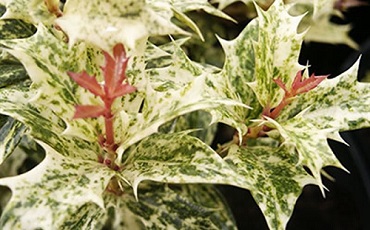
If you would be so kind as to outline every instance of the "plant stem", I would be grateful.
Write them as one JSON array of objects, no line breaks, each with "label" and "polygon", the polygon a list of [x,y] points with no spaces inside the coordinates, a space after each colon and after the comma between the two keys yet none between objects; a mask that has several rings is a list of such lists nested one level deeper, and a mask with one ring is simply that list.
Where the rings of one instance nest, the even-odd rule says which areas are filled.
[{"label": "plant stem", "polygon": [[286,106],[292,101],[292,97],[285,95],[282,101],[280,102],[278,106],[273,109],[269,116],[270,118],[275,119],[279,116],[280,113],[285,107]]}]

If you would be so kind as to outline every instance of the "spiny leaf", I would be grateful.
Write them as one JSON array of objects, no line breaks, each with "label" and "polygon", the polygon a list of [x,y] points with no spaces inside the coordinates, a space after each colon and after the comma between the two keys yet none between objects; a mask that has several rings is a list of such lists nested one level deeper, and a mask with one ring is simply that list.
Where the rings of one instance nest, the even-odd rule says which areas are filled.
[{"label": "spiny leaf", "polygon": [[369,83],[361,83],[357,81],[357,74],[359,62],[358,60],[352,67],[345,72],[334,78],[325,80],[316,88],[298,97],[289,105],[285,109],[277,120],[279,122],[288,120],[295,117],[299,112],[303,111],[300,115],[305,121],[310,123],[320,129],[333,129],[337,131],[342,131],[358,129],[368,127],[370,126],[370,87]]},{"label": "spiny leaf", "polygon": [[221,195],[212,185],[199,185],[195,184],[189,185],[167,185],[151,183],[143,183],[140,189],[139,201],[135,200],[133,196],[129,191],[122,196],[117,198],[107,194],[106,198],[107,206],[114,208],[115,218],[113,223],[112,229],[210,229],[235,229],[235,223],[232,217],[231,213]]},{"label": "spiny leaf", "polygon": [[132,185],[135,195],[137,195],[137,189],[140,182],[146,180],[170,183],[213,183],[239,185],[242,187],[247,187],[249,182],[241,178],[235,177],[235,174],[222,159],[221,157],[206,145],[194,137],[189,136],[184,133],[178,133],[176,134],[163,134],[153,135],[143,140],[134,148],[128,153],[127,158],[123,164],[124,166],[122,173],[123,177],[127,179]]},{"label": "spiny leaf", "polygon": [[[189,60],[182,50],[174,44],[174,50],[172,65],[162,68],[152,68],[147,71],[144,76],[132,84],[138,87],[139,93],[143,93],[144,101],[140,113],[121,111],[120,113],[122,126],[118,129],[122,130],[121,135],[121,144],[118,150],[119,156],[131,145],[144,138],[156,132],[159,126],[181,115],[198,110],[214,108],[220,105],[239,106],[247,107],[240,103],[228,99],[225,93],[227,89],[223,84],[224,80],[208,73],[199,65]],[[223,94],[219,93],[221,90]]]},{"label": "spiny leaf", "polygon": [[[0,113],[8,115],[21,122],[30,129],[30,135],[36,139],[41,140],[54,148],[58,153],[72,158],[96,161],[97,157],[101,150],[98,143],[87,142],[79,138],[69,136],[61,135],[65,127],[63,122],[59,118],[54,115],[52,111],[45,108],[43,112],[49,114],[50,121],[35,108],[29,105],[18,102],[10,102],[3,99],[0,102]],[[21,98],[22,94],[20,93],[14,94]],[[11,92],[7,91],[8,96]]]},{"label": "spiny leaf", "polygon": [[357,50],[359,45],[350,38],[349,33],[351,28],[351,24],[339,24],[331,21],[332,16],[335,15],[342,17],[344,17],[341,12],[344,9],[340,9],[340,2],[349,2],[351,1],[321,0],[290,0],[286,3],[294,3],[293,7],[290,9],[290,13],[297,15],[307,13],[300,24],[298,31],[304,31],[308,30],[305,36],[304,40],[307,42],[315,42],[335,44],[345,44]]},{"label": "spiny leaf", "polygon": [[[45,149],[47,153],[45,158],[42,163],[27,173],[11,178],[4,178],[0,179],[0,184],[7,186],[12,190],[12,196],[3,213],[0,220],[0,226],[4,229],[9,229],[16,228],[20,229],[29,228],[29,229],[42,228],[46,229],[52,226],[58,229],[64,225],[71,225],[71,217],[86,204],[93,203],[97,205],[91,207],[99,210],[104,211],[104,202],[102,198],[102,194],[110,179],[114,175],[114,171],[110,170],[106,167],[98,163],[70,158],[64,157],[48,146],[42,143],[40,143]],[[89,222],[93,215],[83,219],[76,220],[76,221]],[[88,214],[95,214],[91,210]]]},{"label": "spiny leaf", "polygon": [[[2,44],[8,47],[7,51],[19,59],[26,69],[32,81],[32,98],[28,98],[36,107],[40,108],[41,114],[43,109],[40,107],[46,107],[52,110],[58,116],[68,122],[68,130],[75,135],[86,140],[96,140],[96,132],[95,127],[99,127],[99,124],[90,124],[83,120],[71,120],[74,114],[74,106],[77,104],[99,104],[98,99],[81,87],[77,87],[73,80],[68,76],[67,71],[79,72],[83,70],[89,70],[91,75],[99,72],[96,60],[97,52],[93,53],[90,48],[82,44],[73,48],[69,49],[67,44],[53,35],[52,31],[40,25],[36,34],[28,38],[24,39],[1,41]],[[42,113],[45,117],[52,116],[47,113]]]},{"label": "spiny leaf", "polygon": [[35,27],[32,25],[16,19],[4,19],[0,20],[0,39],[8,39],[23,38],[31,36],[35,31]]},{"label": "spiny leaf", "polygon": [[8,118],[8,121],[1,127],[0,132],[0,165],[7,159],[17,146],[25,133],[27,129],[23,124],[11,118]]},{"label": "spiny leaf", "polygon": [[279,78],[288,85],[290,86],[297,72],[303,69],[298,63],[298,59],[302,42],[303,34],[297,34],[297,29],[302,17],[292,17],[288,12],[289,8],[285,6],[282,0],[278,0],[265,12],[257,6],[258,18],[254,20],[258,20],[258,42],[254,44],[255,62],[255,81],[249,84],[255,93],[261,105],[264,107],[268,106],[272,108],[277,106],[284,94],[273,81],[274,78]]},{"label": "spiny leaf", "polygon": [[[234,100],[239,101],[251,107],[253,109],[247,109],[240,107],[223,107],[219,110],[214,110],[210,111],[213,116],[218,118],[214,121],[222,122],[238,129],[239,133],[244,134],[247,130],[246,126],[249,122],[249,117],[255,118],[260,113],[262,109],[254,93],[247,84],[251,82],[255,79],[255,53],[253,47],[254,42],[258,41],[258,26],[256,21],[251,21],[235,40],[227,41],[220,38],[220,42],[225,53],[225,62],[222,71],[215,75],[217,78],[224,79],[224,88],[218,92],[222,92]],[[217,87],[221,89],[223,87]]]},{"label": "spiny leaf", "polygon": [[274,123],[284,139],[285,143],[294,145],[297,152],[291,151],[292,156],[297,153],[299,160],[297,164],[306,166],[311,172],[322,192],[324,193],[324,186],[321,179],[321,170],[326,166],[335,166],[345,170],[345,169],[336,157],[327,142],[328,137],[330,137],[331,132],[337,132],[337,129],[320,129],[300,116],[295,117],[295,118],[281,124]]},{"label": "spiny leaf", "polygon": [[6,7],[6,11],[2,18],[5,19],[20,19],[32,24],[36,25],[40,23],[51,25],[56,17],[53,13],[49,12],[44,0],[0,0],[0,3]]},{"label": "spiny leaf", "polygon": [[303,187],[308,184],[314,183],[314,180],[307,174],[302,166],[297,164],[297,157],[294,156],[294,148],[288,144],[279,148],[273,147],[258,146],[254,147],[240,147],[234,144],[230,149],[228,155],[224,159],[238,175],[238,177],[243,178],[249,182],[248,189],[251,191],[252,195],[262,211],[266,219],[270,229],[284,229],[293,211],[295,203]]},{"label": "spiny leaf", "polygon": [[[171,22],[172,13],[164,14],[157,14],[156,8],[142,0],[132,0],[123,2],[119,0],[113,0],[108,2],[96,0],[91,1],[71,0],[65,4],[64,9],[63,16],[58,18],[56,22],[68,35],[71,46],[81,40],[95,45],[103,50],[112,50],[115,44],[122,43],[126,48],[138,50],[143,49],[137,45],[140,40],[146,40],[148,36],[155,35],[163,35],[175,33],[183,33],[183,31]],[[166,12],[172,12],[167,7]]]}]

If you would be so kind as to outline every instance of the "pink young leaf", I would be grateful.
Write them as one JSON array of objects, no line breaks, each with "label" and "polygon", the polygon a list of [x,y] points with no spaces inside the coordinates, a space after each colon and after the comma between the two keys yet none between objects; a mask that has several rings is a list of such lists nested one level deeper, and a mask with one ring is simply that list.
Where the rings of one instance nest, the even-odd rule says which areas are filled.
[{"label": "pink young leaf", "polygon": [[102,68],[104,72],[105,85],[105,89],[107,93],[112,98],[111,94],[113,94],[117,87],[119,87],[126,78],[125,72],[127,67],[128,57],[127,59],[126,54],[124,48],[122,44],[117,44],[114,48],[113,52],[114,56],[114,60],[107,52],[104,52],[105,60],[105,64]]},{"label": "pink young leaf", "polygon": [[75,113],[73,119],[82,118],[95,118],[101,116],[103,116],[106,110],[104,106],[94,105],[78,105],[76,106],[75,107]]},{"label": "pink young leaf", "polygon": [[[301,79],[302,77],[301,72],[298,72],[296,78],[293,83],[292,87],[292,91],[293,95],[296,95],[307,92],[313,89],[319,85],[322,81],[328,77],[328,75],[315,76],[313,73],[309,78],[308,78],[302,81]],[[299,79],[297,82],[296,79]]]},{"label": "pink young leaf", "polygon": [[281,79],[277,78],[278,79],[273,79],[273,80],[279,87],[283,89],[286,94],[288,93],[288,91],[286,87],[285,83],[283,83],[283,81]]},{"label": "pink young leaf", "polygon": [[79,73],[67,72],[67,73],[77,84],[84,88],[88,90],[92,93],[97,96],[102,96],[104,95],[104,91],[103,90],[99,83],[97,81],[95,77],[92,77],[88,75],[86,71],[81,72],[83,73]]},{"label": "pink young leaf", "polygon": [[120,87],[115,88],[115,90],[111,96],[113,97],[111,98],[114,98],[122,96],[126,94],[128,94],[136,91],[136,87],[133,86],[128,84],[123,84],[119,86]]},{"label": "pink young leaf", "polygon": [[125,72],[127,67],[128,59],[126,56],[126,52],[124,47],[123,44],[118,44],[114,46],[113,52],[116,63],[115,79],[117,84],[121,84],[126,78]]},{"label": "pink young leaf", "polygon": [[285,84],[282,80],[278,78],[273,80],[279,87],[283,89],[287,98],[293,97],[299,94],[301,94],[309,91],[313,89],[319,85],[322,81],[328,77],[328,75],[315,76],[313,73],[309,78],[302,80],[302,71],[298,71],[293,81],[291,88],[288,90]]}]

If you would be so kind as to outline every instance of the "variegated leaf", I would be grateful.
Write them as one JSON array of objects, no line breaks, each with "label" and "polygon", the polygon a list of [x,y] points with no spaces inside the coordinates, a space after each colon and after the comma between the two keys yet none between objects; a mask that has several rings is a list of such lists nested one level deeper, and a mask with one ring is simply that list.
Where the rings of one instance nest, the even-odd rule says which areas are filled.
[{"label": "variegated leaf", "polygon": [[368,127],[370,126],[370,84],[358,82],[357,77],[359,63],[359,59],[352,67],[345,72],[334,78],[325,80],[316,88],[298,97],[290,104],[286,107],[276,121],[288,121],[292,118],[295,119],[294,116],[300,112],[303,111],[298,118],[312,124],[319,129],[334,129],[332,137],[338,136],[334,132],[358,129]]},{"label": "variegated leaf", "polygon": [[270,8],[265,12],[257,6],[258,18],[254,20],[258,20],[258,41],[254,44],[255,66],[255,81],[249,85],[252,87],[260,103],[264,107],[268,107],[272,108],[276,107],[283,97],[284,93],[272,79],[280,78],[286,85],[290,86],[297,72],[303,68],[298,63],[298,59],[303,38],[303,34],[297,34],[297,28],[301,20],[302,16],[293,17],[288,13],[289,7],[284,5],[283,0],[276,0]]},{"label": "variegated leaf", "polygon": [[188,134],[198,138],[208,145],[211,145],[215,137],[217,129],[217,125],[215,124],[210,125],[212,120],[212,118],[210,114],[204,111],[200,110],[201,111],[195,111],[181,116],[163,125],[159,128],[160,132],[167,133],[179,132],[188,130],[192,130],[194,131]]},{"label": "variegated leaf", "polygon": [[328,138],[343,142],[338,131],[343,131],[356,129],[370,127],[370,84],[357,82],[358,61],[354,66],[336,78],[324,80],[318,87],[298,97],[290,104],[286,108],[277,120],[280,123],[273,122],[286,142],[295,144],[300,158],[300,162],[308,167],[322,188],[320,172],[323,167],[331,165],[343,168],[343,167],[332,152],[327,142]]},{"label": "variegated leaf", "polygon": [[23,38],[31,36],[35,31],[35,27],[31,24],[26,23],[20,20],[14,19],[2,19],[4,20],[0,20],[0,39],[10,39]]},{"label": "variegated leaf", "polygon": [[211,185],[199,185],[195,184],[189,185],[168,185],[149,183],[144,183],[140,188],[140,193],[138,202],[129,191],[120,197],[115,197],[108,194],[106,198],[108,205],[114,208],[115,216],[112,229],[133,229],[135,230],[148,229],[235,229],[235,223],[229,210],[220,193]]},{"label": "variegated leaf", "polygon": [[[181,115],[198,110],[216,109],[222,112],[222,108],[217,107],[221,105],[248,107],[246,105],[229,99],[237,97],[224,85],[226,80],[223,76],[210,74],[198,64],[190,61],[183,51],[178,47],[174,45],[175,50],[173,56],[173,60],[171,65],[163,68],[154,68],[148,69],[145,75],[141,80],[147,84],[138,81],[136,86],[141,86],[146,88],[138,87],[138,91],[143,93],[143,106],[140,113],[135,112],[131,113],[124,111],[120,112],[121,125],[117,128],[122,131],[121,144],[118,150],[119,157],[130,146],[140,140],[158,131],[159,126]],[[229,114],[224,115],[229,117]]]},{"label": "variegated leaf", "polygon": [[[321,179],[321,170],[326,166],[335,166],[339,168],[345,169],[336,157],[327,142],[328,137],[330,137],[332,133],[339,131],[335,128],[329,129],[321,129],[317,127],[312,123],[301,116],[298,116],[293,119],[291,119],[281,124],[278,124],[274,122],[281,135],[286,143],[294,145],[298,154],[299,160],[297,164],[306,166],[310,171],[316,180],[316,183],[324,194],[324,186]],[[290,152],[292,155],[296,154],[295,150]]]},{"label": "variegated leaf", "polygon": [[0,63],[0,88],[12,86],[17,84],[21,84],[26,82],[29,78],[24,68],[21,64],[17,63],[13,63],[4,62]]},{"label": "variegated leaf", "polygon": [[[75,84],[67,74],[67,71],[81,72],[84,68],[97,75],[97,80],[101,79],[101,75],[97,69],[99,55],[92,52],[85,45],[81,44],[70,49],[64,42],[56,37],[46,27],[40,26],[37,33],[33,36],[27,39],[3,41],[2,43],[8,47],[8,51],[19,59],[24,65],[33,82],[31,91],[34,95],[31,102],[47,120],[62,119],[67,123],[65,134],[70,134],[91,142],[96,142],[98,134],[103,133],[104,122],[100,119],[81,119],[71,120],[74,114],[76,104],[97,104],[101,103],[93,95]],[[199,67],[188,60],[181,50],[177,49],[174,55],[178,58],[172,65],[163,70],[160,75],[155,75],[152,69],[148,80],[148,73],[145,77],[137,78],[135,77],[144,73],[145,69],[138,69],[128,74],[128,80],[138,88],[138,93],[133,96],[129,95],[122,100],[123,104],[116,103],[115,110],[119,112],[115,121],[116,129],[121,131],[116,132],[117,139],[121,144],[119,152],[119,158],[125,149],[134,143],[157,131],[158,127],[180,115],[200,109],[213,108],[221,104],[241,105],[230,100],[224,95],[219,95],[216,91],[224,90],[225,93],[228,88],[221,88],[216,84],[224,80],[207,74],[201,75],[202,71]],[[143,95],[145,98],[142,112],[138,114]],[[52,118],[53,114],[60,118]],[[43,112],[50,110],[54,113]],[[20,100],[14,97],[13,99]]]},{"label": "variegated leaf", "polygon": [[[14,176],[18,175],[19,170],[23,164],[27,157],[27,153],[24,151],[19,147],[17,147],[7,159],[1,164],[0,165],[0,178]],[[2,196],[0,196],[0,201],[1,205],[0,206],[6,206],[4,205],[6,204],[2,205],[4,200]]]},{"label": "variegated leaf", "polygon": [[[233,96],[232,98],[245,104],[251,107],[253,109],[247,109],[239,107],[230,107],[211,111],[214,117],[218,118],[216,120],[237,128],[239,132],[244,134],[247,130],[246,126],[249,122],[250,117],[253,119],[260,114],[262,109],[257,98],[252,90],[247,84],[255,80],[255,62],[256,56],[254,50],[254,44],[258,39],[258,25],[256,19],[248,24],[244,30],[240,33],[238,37],[230,41],[219,39],[225,54],[225,62],[222,71],[215,75],[229,80],[224,82],[230,81],[228,91],[236,93],[234,95],[229,93],[229,96]],[[222,115],[229,112],[229,116]]]},{"label": "variegated leaf", "polygon": [[0,132],[0,165],[7,159],[17,146],[25,133],[27,129],[23,124],[17,121],[12,118],[8,118],[8,121],[1,127]]},{"label": "variegated leaf", "polygon": [[239,177],[245,178],[250,184],[248,188],[262,211],[267,221],[268,226],[272,229],[284,229],[293,211],[295,203],[304,186],[311,183],[315,183],[311,176],[306,173],[302,165],[297,164],[298,160],[294,152],[294,147],[288,144],[277,148],[264,146],[246,147],[241,147],[234,145],[229,149],[229,153],[224,159],[233,169],[237,173]]},{"label": "variegated leaf", "polygon": [[334,0],[291,0],[287,2],[294,4],[290,11],[288,11],[294,15],[306,14],[299,26],[298,31],[304,31],[308,30],[304,38],[304,42],[317,42],[335,44],[345,44],[355,49],[358,49],[358,45],[349,35],[351,25],[345,23],[344,25],[332,22],[331,19],[333,15],[337,15],[341,17],[344,17],[340,11],[334,8],[336,1]]},{"label": "variegated leaf", "polygon": [[[73,158],[96,161],[101,151],[102,151],[98,143],[85,141],[77,137],[61,135],[65,127],[63,121],[55,115],[49,120],[42,115],[37,109],[29,105],[18,102],[11,102],[4,100],[0,100],[0,113],[8,115],[21,122],[30,129],[30,135],[36,139],[41,140],[54,148],[59,154]],[[44,109],[44,113],[48,113],[53,114],[53,111]],[[22,95],[19,91],[16,95],[21,97]],[[9,93],[12,91],[6,91]]]},{"label": "variegated leaf", "polygon": [[99,123],[93,120],[88,122],[81,119],[71,121],[74,114],[74,106],[79,103],[84,104],[97,104],[99,100],[75,84],[72,79],[68,76],[67,71],[79,71],[86,70],[92,73],[98,73],[98,67],[95,58],[98,52],[90,49],[82,44],[69,49],[67,44],[53,35],[51,31],[40,25],[36,34],[29,38],[16,40],[1,41],[2,44],[8,47],[7,51],[19,59],[26,69],[28,74],[33,82],[32,87],[33,96],[27,100],[32,101],[33,105],[40,108],[40,112],[47,118],[52,115],[49,113],[43,113],[43,107],[50,109],[57,115],[68,122],[68,130],[78,137],[91,141],[96,140],[96,127],[99,127]]},{"label": "variegated leaf", "polygon": [[120,43],[124,44],[128,49],[143,49],[137,46],[140,40],[146,40],[148,36],[155,35],[164,35],[176,33],[183,33],[185,32],[172,23],[171,19],[173,15],[171,9],[165,6],[159,6],[160,11],[165,10],[166,14],[158,13],[156,7],[148,3],[144,0],[131,0],[123,2],[119,0],[103,1],[96,0],[90,1],[82,0],[68,0],[64,7],[63,16],[58,18],[56,22],[67,34],[69,38],[70,46],[81,40],[92,44],[104,50],[111,51],[114,45]]},{"label": "variegated leaf", "polygon": [[249,181],[243,178],[238,178],[235,173],[223,160],[223,159],[208,146],[194,137],[189,136],[184,133],[177,133],[173,134],[161,134],[153,135],[143,140],[134,148],[127,152],[127,158],[123,164],[124,168],[121,174],[131,183],[134,190],[135,195],[137,195],[137,189],[140,182],[146,180],[170,183],[202,183],[229,184],[246,188],[250,187]]},{"label": "variegated leaf", "polygon": [[[6,7],[6,11],[2,18],[5,19],[19,19],[32,24],[36,25],[39,23],[48,24],[52,24],[56,17],[57,16],[49,11],[47,6],[44,2],[51,2],[50,0],[46,1],[42,0],[0,0],[0,4],[4,5]],[[59,8],[59,1],[51,0],[55,2]]]},{"label": "variegated leaf", "polygon": [[[48,146],[42,143],[40,143],[45,149],[47,153],[45,158],[42,163],[27,173],[14,177],[0,179],[0,185],[8,186],[12,191],[12,196],[3,213],[0,220],[0,226],[4,229],[33,229],[40,228],[47,229],[51,227],[57,229],[63,228],[68,230],[72,226],[90,225],[98,221],[92,218],[100,215],[98,209],[104,212],[104,202],[102,196],[103,192],[112,176],[114,176],[114,171],[101,164],[79,159],[64,157]],[[78,211],[85,212],[85,218],[72,218]],[[96,205],[90,205],[87,210],[84,206],[91,203]],[[82,217],[80,213],[76,215]]]},{"label": "variegated leaf", "polygon": [[209,14],[235,22],[231,17],[224,13],[220,10],[214,7],[206,0],[177,0],[173,1],[165,0],[167,1],[159,0],[151,0],[148,2],[156,3],[162,5],[166,2],[172,9],[174,13],[174,15],[177,19],[197,33],[200,39],[204,41],[204,36],[203,38],[202,32],[194,21],[185,14],[187,12],[199,10],[203,10]]}]

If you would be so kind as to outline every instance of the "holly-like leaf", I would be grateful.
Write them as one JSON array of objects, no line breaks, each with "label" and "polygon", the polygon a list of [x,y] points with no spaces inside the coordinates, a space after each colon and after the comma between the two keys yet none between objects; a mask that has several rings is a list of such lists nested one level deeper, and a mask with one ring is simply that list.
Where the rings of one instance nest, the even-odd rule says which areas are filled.
[{"label": "holly-like leaf", "polygon": [[74,106],[77,104],[100,104],[98,99],[81,87],[77,87],[74,81],[67,74],[68,71],[79,72],[83,70],[87,70],[94,75],[99,71],[95,58],[97,54],[89,51],[89,48],[82,44],[73,48],[69,49],[67,44],[53,35],[52,31],[40,25],[36,34],[26,39],[12,40],[2,41],[1,43],[7,47],[7,52],[13,55],[20,60],[26,69],[33,83],[32,88],[27,100],[31,100],[34,106],[38,107],[43,116],[50,120],[49,116],[53,114],[41,112],[44,110],[50,109],[63,120],[68,121],[68,128],[74,135],[87,140],[96,140],[96,129],[91,126],[99,126],[96,123],[92,125],[82,119],[70,121],[74,115]]},{"label": "holly-like leaf", "polygon": [[[70,45],[74,44],[78,41],[84,41],[95,45],[103,50],[111,51],[115,44],[122,43],[126,48],[133,49],[142,49],[137,47],[140,40],[146,40],[148,36],[155,35],[164,35],[176,33],[183,33],[185,32],[171,22],[172,13],[166,14],[158,14],[153,6],[142,0],[132,0],[123,2],[119,0],[106,1],[104,2],[96,0],[91,1],[71,0],[65,3],[63,16],[58,18],[55,22],[68,34]],[[166,12],[171,12],[171,9],[165,8]]]},{"label": "holly-like leaf", "polygon": [[334,166],[346,170],[335,156],[327,142],[332,133],[337,132],[337,129],[320,129],[316,127],[311,123],[300,116],[298,116],[282,124],[275,124],[281,135],[284,139],[285,143],[291,144],[295,146],[297,152],[291,150],[291,154],[295,154],[298,153],[299,160],[297,164],[306,166],[310,170],[317,183],[324,195],[324,186],[321,179],[321,170],[326,166]]},{"label": "holly-like leaf", "polygon": [[14,19],[4,19],[0,20],[0,39],[8,39],[23,38],[31,36],[35,31],[35,27],[31,24],[26,23],[20,20]]},{"label": "holly-like leaf", "polygon": [[0,3],[6,7],[6,11],[4,15],[2,15],[2,19],[19,19],[32,24],[36,25],[40,23],[51,25],[57,16],[54,13],[50,12],[45,2],[49,2],[51,1],[39,0],[1,0]]},{"label": "holly-like leaf", "polygon": [[[46,151],[46,158],[36,167],[27,173],[14,177],[4,178],[0,179],[0,184],[7,186],[12,190],[12,196],[3,213],[0,220],[0,226],[4,229],[12,229],[16,228],[21,229],[27,228],[31,229],[42,228],[46,229],[52,227],[57,228],[75,226],[79,223],[91,224],[91,219],[96,216],[97,211],[94,212],[90,209],[84,210],[86,214],[85,218],[74,219],[70,217],[83,210],[84,205],[92,203],[96,206],[89,206],[104,213],[104,202],[102,196],[103,192],[114,173],[114,172],[101,164],[88,161],[65,157],[61,155],[47,145],[40,143]],[[92,223],[96,222],[93,219]]]},{"label": "holly-like leaf", "polygon": [[339,135],[339,131],[343,131],[356,129],[370,127],[370,111],[369,107],[370,101],[370,85],[367,83],[361,83],[357,82],[357,78],[358,62],[344,73],[335,78],[325,80],[314,89],[298,97],[282,111],[276,122],[271,121],[279,131],[285,142],[294,144],[299,155],[300,163],[308,167],[323,191],[320,174],[323,167],[332,165],[344,169],[329,147],[327,140],[329,138],[339,141],[344,142]]},{"label": "holly-like leaf", "polygon": [[225,87],[229,89],[219,92],[224,92],[229,97],[237,101],[239,101],[251,107],[253,109],[247,109],[240,107],[223,107],[222,109],[210,111],[213,116],[217,117],[217,121],[227,124],[238,129],[240,133],[244,134],[247,130],[246,126],[249,122],[249,117],[254,118],[260,114],[262,109],[253,91],[247,84],[255,80],[255,61],[256,57],[253,46],[258,39],[258,26],[257,21],[254,20],[248,24],[244,30],[234,40],[228,41],[219,38],[220,42],[225,53],[225,62],[221,72],[215,75],[219,78],[225,79]]},{"label": "holly-like leaf", "polygon": [[370,87],[369,83],[361,83],[357,81],[357,76],[359,61],[357,61],[352,67],[345,72],[334,78],[325,80],[314,89],[298,97],[282,111],[282,113],[277,120],[278,122],[285,121],[289,122],[289,119],[294,118],[299,112],[304,111],[296,119],[304,119],[304,121],[312,124],[319,129],[334,129],[333,132],[351,130],[363,128],[370,126],[370,109],[368,105],[370,104]]},{"label": "holly-like leaf", "polygon": [[[157,132],[159,126],[181,115],[198,110],[206,110],[212,108],[219,109],[222,113],[222,108],[216,108],[220,105],[237,106],[248,107],[245,105],[229,99],[227,95],[232,94],[224,84],[227,80],[221,76],[208,73],[206,69],[191,61],[179,47],[174,44],[174,51],[172,65],[161,68],[150,68],[146,73],[146,78],[142,78],[142,82],[132,83],[140,90],[144,93],[144,99],[140,114],[134,114],[123,111],[120,113],[122,124],[122,131],[121,144],[118,150],[119,155],[131,145],[151,134]],[[139,85],[146,88],[140,89]],[[143,82],[147,83],[144,86]]]},{"label": "holly-like leaf", "polygon": [[289,145],[284,145],[278,148],[274,147],[261,146],[249,147],[240,147],[234,144],[229,150],[228,154],[224,159],[233,169],[238,174],[240,178],[245,178],[250,184],[248,188],[265,216],[268,225],[270,229],[285,229],[287,223],[293,211],[295,203],[302,189],[306,185],[315,183],[311,176],[307,174],[302,165],[298,165],[298,160],[294,154],[294,147]]},{"label": "holly-like leaf", "polygon": [[[98,143],[85,141],[77,137],[62,135],[61,134],[65,128],[63,121],[55,115],[51,117],[49,116],[50,120],[46,119],[35,107],[15,101],[11,102],[2,99],[0,102],[0,113],[8,115],[24,124],[28,128],[30,129],[30,135],[36,139],[41,140],[54,148],[59,154],[73,158],[96,161],[97,157],[101,150]],[[23,95],[19,92],[14,95],[20,98],[25,95]],[[52,114],[53,112],[46,109],[42,112]],[[12,92],[10,91],[6,91],[8,95]]]},{"label": "holly-like leaf", "polygon": [[1,127],[0,132],[0,165],[7,159],[17,146],[25,133],[27,129],[23,124],[17,121],[12,118],[8,118],[7,122]]},{"label": "holly-like leaf", "polygon": [[153,135],[141,141],[136,147],[131,149],[127,154],[127,159],[123,162],[124,167],[121,175],[131,183],[134,190],[135,195],[137,195],[138,184],[142,181],[147,180],[170,183],[210,183],[229,184],[244,187],[248,187],[249,181],[236,177],[234,171],[230,169],[223,159],[208,146],[194,137],[189,136],[184,133],[178,133],[174,134],[161,134]]},{"label": "holly-like leaf", "polygon": [[297,15],[306,14],[299,26],[299,31],[304,31],[308,30],[304,38],[305,42],[315,42],[335,44],[345,44],[357,50],[359,45],[350,38],[349,33],[351,29],[351,25],[347,24],[339,24],[331,21],[332,16],[338,16],[344,18],[344,17],[341,11],[346,10],[340,6],[343,2],[345,6],[346,4],[353,1],[343,1],[329,0],[325,1],[319,0],[290,0],[285,3],[294,3],[293,7],[290,9],[290,13]]},{"label": "holly-like leaf", "polygon": [[275,108],[283,97],[284,93],[274,82],[272,79],[279,78],[290,87],[297,72],[303,69],[298,63],[298,59],[303,38],[303,34],[297,34],[297,28],[301,20],[302,16],[293,17],[288,13],[289,7],[284,5],[283,0],[278,0],[265,12],[257,6],[258,17],[257,19],[258,25],[258,41],[254,44],[255,64],[255,81],[250,84],[260,103],[264,107]]},{"label": "holly-like leaf", "polygon": [[28,78],[29,80],[29,78],[24,68],[21,64],[17,63],[1,63],[0,66],[0,88],[12,86],[19,84],[25,83]]},{"label": "holly-like leaf", "polygon": [[129,191],[120,197],[115,197],[108,194],[106,197],[108,207],[114,208],[115,217],[113,223],[112,229],[211,229],[235,229],[235,223],[232,217],[231,213],[221,195],[212,185],[199,185],[195,184],[189,185],[168,185],[149,183],[144,183],[140,188],[140,193],[138,201],[134,197]]},{"label": "holly-like leaf", "polygon": [[189,135],[197,137],[205,143],[211,145],[215,137],[217,130],[217,124],[210,125],[212,121],[212,116],[207,112],[201,110],[199,111],[195,111],[181,116],[163,125],[158,130],[163,133],[168,133],[179,132],[189,130],[193,130]]}]

